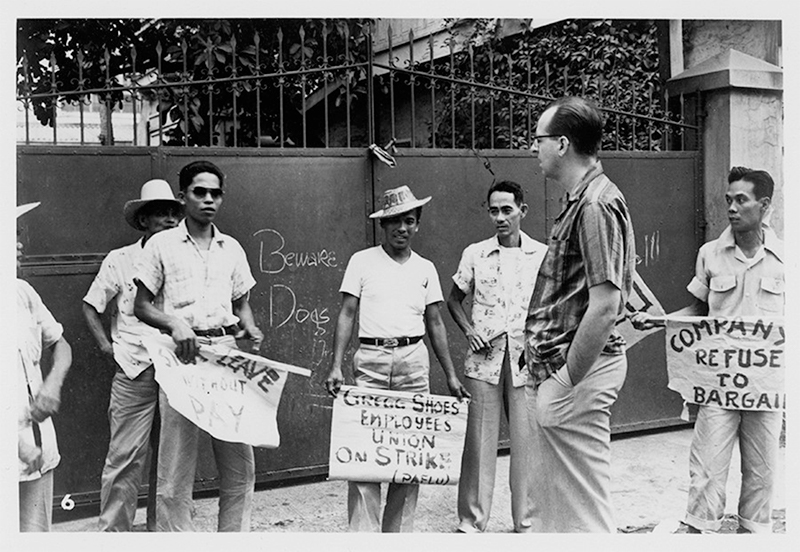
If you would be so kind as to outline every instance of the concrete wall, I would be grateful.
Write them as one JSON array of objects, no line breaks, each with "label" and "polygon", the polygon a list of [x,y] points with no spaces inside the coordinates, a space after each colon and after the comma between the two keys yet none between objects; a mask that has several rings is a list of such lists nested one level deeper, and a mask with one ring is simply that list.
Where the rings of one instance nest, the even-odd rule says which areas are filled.
[{"label": "concrete wall", "polygon": [[[704,148],[705,213],[707,223],[706,240],[715,239],[728,224],[723,195],[727,187],[727,175],[731,166],[740,165],[767,170],[774,178],[776,185],[773,201],[774,211],[771,218],[771,224],[779,236],[783,236],[784,220],[783,162],[783,91],[742,84],[720,88],[716,85],[713,70],[709,70],[706,81],[698,80],[699,89],[704,90],[703,97],[705,117]],[[709,59],[734,50],[781,67],[781,21],[683,21],[684,54],[686,72]],[[734,71],[740,68],[731,66],[724,69]]]},{"label": "concrete wall", "polygon": [[724,52],[731,48],[781,67],[781,21],[726,20],[684,20],[683,25],[684,59],[685,67],[690,68],[707,59]]}]

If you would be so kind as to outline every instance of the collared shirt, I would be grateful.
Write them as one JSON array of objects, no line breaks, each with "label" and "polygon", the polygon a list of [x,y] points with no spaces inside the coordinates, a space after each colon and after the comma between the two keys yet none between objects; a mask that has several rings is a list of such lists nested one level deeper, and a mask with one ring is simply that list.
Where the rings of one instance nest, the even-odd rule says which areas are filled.
[{"label": "collared shirt", "polygon": [[177,227],[162,231],[150,238],[144,248],[140,261],[135,270],[135,279],[141,282],[155,297],[155,305],[167,314],[177,316],[194,329],[206,330],[236,324],[239,319],[234,315],[231,303],[245,295],[255,284],[243,248],[235,239],[222,233],[212,224],[213,237],[209,250],[202,250],[188,232],[185,219]]},{"label": "collared shirt", "polygon": [[[588,306],[589,288],[607,281],[622,291],[617,313],[622,314],[632,286],[635,263],[635,244],[632,224],[625,199],[617,187],[604,175],[601,163],[597,162],[567,196],[566,204],[556,220],[551,232],[547,253],[540,269],[526,321],[526,358],[536,386],[565,364],[568,349]],[[625,342],[614,328],[601,353],[609,355],[625,354]]]},{"label": "collared shirt", "polygon": [[717,239],[703,245],[699,251],[696,266],[696,273],[687,288],[692,295],[709,304],[709,315],[729,317],[738,316],[782,316],[784,312],[784,300],[785,282],[783,256],[783,243],[771,229],[764,227],[764,243],[754,257],[748,259],[735,243],[733,233],[729,225]]},{"label": "collared shirt", "polygon": [[[50,347],[60,340],[63,334],[63,327],[54,318],[34,289],[24,280],[17,279],[17,358],[19,386],[18,405],[18,439],[30,447],[35,447],[33,423],[30,417],[30,406],[42,387],[43,377],[40,363],[43,349]],[[55,468],[60,461],[52,416],[38,424],[42,442],[41,444],[43,465],[39,471],[25,475],[25,464],[19,460],[19,481],[28,481],[38,479],[45,473]]]},{"label": "collared shirt", "polygon": [[444,301],[437,271],[432,263],[412,251],[410,257],[403,263],[399,263],[390,257],[380,245],[354,253],[349,261],[339,291],[359,298],[359,337],[376,338],[417,337],[425,334],[424,314],[428,304]]},{"label": "collared shirt", "polygon": [[142,239],[130,245],[110,251],[104,260],[83,301],[102,314],[111,302],[113,311],[111,325],[111,334],[114,358],[129,379],[134,379],[153,363],[141,341],[141,336],[149,334],[158,334],[158,330],[139,320],[134,314],[134,302],[136,294],[136,286],[133,281],[134,271],[143,250]]},{"label": "collared shirt", "polygon": [[[525,385],[529,377],[528,370],[518,367],[519,359],[524,350],[525,320],[539,269],[547,249],[545,245],[520,232],[521,246],[517,248],[503,248],[496,235],[486,240],[469,245],[463,252],[457,271],[452,278],[455,285],[466,295],[472,295],[471,321],[476,331],[486,339],[498,336],[490,342],[492,348],[487,352],[469,350],[465,360],[465,376],[498,385],[504,356],[508,350],[513,386],[518,387]],[[518,253],[517,262],[509,272],[503,264],[503,253]]]}]

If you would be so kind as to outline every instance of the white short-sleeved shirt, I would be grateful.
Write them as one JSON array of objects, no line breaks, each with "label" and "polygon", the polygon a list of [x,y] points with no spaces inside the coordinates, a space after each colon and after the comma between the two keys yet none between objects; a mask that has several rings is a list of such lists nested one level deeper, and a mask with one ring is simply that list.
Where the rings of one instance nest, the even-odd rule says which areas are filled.
[{"label": "white short-sleeved shirt", "polygon": [[239,321],[232,309],[232,302],[244,296],[256,283],[251,273],[243,248],[234,238],[222,233],[213,225],[213,239],[209,250],[202,251],[189,233],[184,219],[177,227],[160,232],[149,239],[143,250],[141,258],[135,270],[135,280],[140,281],[155,297],[155,305],[169,315],[177,316],[194,329],[204,330],[229,326]]},{"label": "white short-sleeved shirt", "polygon": [[763,246],[753,258],[748,259],[735,243],[733,234],[729,225],[722,233],[718,239],[704,244],[698,254],[696,274],[687,287],[689,292],[709,305],[709,315],[730,317],[739,316],[784,316],[784,305],[785,281],[783,258],[783,243],[770,228],[764,228],[765,241]]},{"label": "white short-sleeved shirt", "polygon": [[548,247],[521,232],[521,246],[517,248],[505,248],[500,245],[497,236],[469,245],[462,254],[458,269],[452,278],[454,283],[464,294],[472,296],[471,320],[476,331],[487,340],[505,332],[504,336],[491,340],[492,348],[487,352],[481,351],[477,353],[469,350],[465,360],[465,376],[493,384],[499,383],[503,359],[508,350],[513,386],[518,387],[525,385],[529,377],[527,368],[517,366],[524,349],[525,321],[540,266]]},{"label": "white short-sleeved shirt", "polygon": [[141,336],[149,334],[158,334],[158,330],[139,320],[134,313],[134,302],[136,294],[136,286],[133,280],[135,268],[143,251],[142,239],[130,245],[110,251],[102,263],[100,269],[83,300],[101,314],[105,312],[109,304],[113,304],[114,310],[111,325],[111,335],[115,360],[129,378],[134,379],[153,363],[141,341]]},{"label": "white short-sleeved shirt", "polygon": [[436,268],[432,263],[412,251],[410,257],[402,264],[392,259],[380,245],[354,253],[349,261],[339,291],[359,298],[359,337],[374,338],[412,337],[425,335],[424,314],[427,305],[444,301]]},{"label": "white short-sleeved shirt", "polygon": [[[54,345],[63,336],[63,327],[54,318],[32,286],[23,280],[17,279],[17,357],[19,385],[18,402],[18,439],[31,447],[35,446],[33,423],[30,417],[30,405],[41,389],[43,382],[42,371],[40,363],[43,349]],[[60,458],[52,416],[38,424],[42,442],[41,446],[43,463],[40,471],[25,475],[25,464],[19,460],[19,481],[29,481],[38,479],[59,464]]]}]

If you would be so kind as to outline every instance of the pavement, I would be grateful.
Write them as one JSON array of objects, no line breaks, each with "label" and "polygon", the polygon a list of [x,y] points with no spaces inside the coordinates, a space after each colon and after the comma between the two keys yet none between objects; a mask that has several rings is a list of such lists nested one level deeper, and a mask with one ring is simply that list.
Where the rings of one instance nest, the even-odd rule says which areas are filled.
[{"label": "pavement", "polygon": [[[680,533],[686,530],[680,522],[686,506],[688,487],[688,460],[692,429],[684,427],[651,432],[615,436],[612,441],[612,494],[618,533]],[[255,494],[251,531],[257,533],[347,533],[346,506],[347,482],[322,480],[309,483],[259,490]],[[422,486],[419,495],[415,528],[417,533],[453,533],[457,525],[456,504],[457,486]],[[487,533],[512,533],[508,480],[509,455],[503,454],[498,459],[494,499]],[[734,517],[741,483],[738,446],[734,451],[728,482],[726,517],[722,532],[735,533],[737,524]],[[781,447],[780,463],[773,517],[773,533],[785,533],[786,485],[784,474],[785,448]],[[216,530],[217,497],[195,499],[196,512],[195,521],[198,531],[211,532]],[[95,532],[97,525],[97,516],[54,523],[53,532]],[[138,508],[134,531],[145,531],[145,508]]]}]

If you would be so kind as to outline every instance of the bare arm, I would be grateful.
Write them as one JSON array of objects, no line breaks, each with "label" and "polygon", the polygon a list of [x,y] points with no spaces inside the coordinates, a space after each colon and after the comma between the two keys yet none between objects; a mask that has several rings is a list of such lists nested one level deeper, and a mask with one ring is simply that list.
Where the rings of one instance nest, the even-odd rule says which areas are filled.
[{"label": "bare arm", "polygon": [[329,394],[335,398],[344,382],[342,366],[345,353],[352,337],[356,314],[359,303],[359,298],[347,293],[342,292],[342,302],[336,324],[334,336],[333,358],[325,384]]},{"label": "bare arm", "polygon": [[621,299],[620,290],[607,281],[589,288],[589,301],[587,309],[578,326],[567,356],[567,369],[573,384],[577,384],[596,361],[615,325],[619,303]]},{"label": "bare arm", "polygon": [[70,346],[63,336],[52,345],[52,368],[43,383],[31,407],[31,418],[37,422],[42,422],[48,417],[58,412],[60,406],[62,386],[72,363],[72,354]]},{"label": "bare arm", "polygon": [[153,305],[154,295],[148,288],[136,280],[137,292],[134,303],[134,314],[145,323],[158,329],[170,334],[176,344],[176,355],[183,363],[193,363],[198,350],[195,333],[186,323],[176,317],[168,315]]},{"label": "bare arm", "polygon": [[82,302],[82,311],[88,327],[103,354],[109,356],[113,356],[113,347],[103,327],[100,316],[96,309],[90,303]]},{"label": "bare arm", "polygon": [[240,320],[241,331],[236,334],[236,339],[241,339],[248,338],[252,343],[252,351],[257,352],[260,348],[264,337],[260,329],[256,326],[253,313],[249,303],[249,292],[232,302],[232,308],[233,312]]},{"label": "bare arm", "polygon": [[490,346],[483,337],[475,329],[471,323],[464,309],[463,304],[466,295],[458,286],[454,284],[447,299],[447,307],[453,319],[465,335],[470,348],[475,353]]},{"label": "bare arm", "polygon": [[435,354],[446,375],[448,387],[450,391],[451,395],[461,399],[470,397],[470,395],[457,376],[450,356],[445,326],[441,318],[440,309],[440,301],[426,306],[424,317],[426,329]]},{"label": "bare arm", "polygon": [[[635,329],[640,330],[648,330],[657,327],[664,327],[666,323],[662,320],[653,320],[653,317],[644,312],[637,312],[630,316],[630,320]],[[707,303],[699,299],[695,298],[695,300],[689,305],[673,312],[669,316],[705,316],[709,313],[709,308]]]}]

